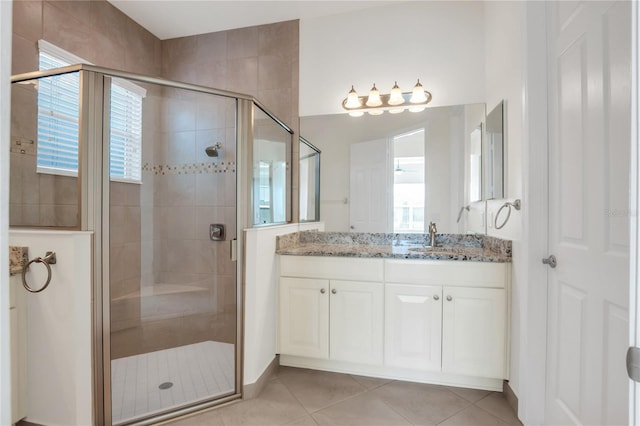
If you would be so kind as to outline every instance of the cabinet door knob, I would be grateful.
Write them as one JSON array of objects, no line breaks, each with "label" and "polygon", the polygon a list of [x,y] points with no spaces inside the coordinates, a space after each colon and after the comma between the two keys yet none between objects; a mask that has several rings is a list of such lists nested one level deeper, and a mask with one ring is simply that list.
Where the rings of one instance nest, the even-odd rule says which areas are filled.
[{"label": "cabinet door knob", "polygon": [[437,301],[439,300],[439,295],[434,295],[433,298],[436,302]]},{"label": "cabinet door knob", "polygon": [[451,301],[452,300],[452,296],[451,295],[447,295],[446,299],[448,300],[446,301]]},{"label": "cabinet door knob", "polygon": [[325,294],[326,292],[327,291],[323,288],[320,290],[321,294]]},{"label": "cabinet door knob", "polygon": [[332,294],[336,294],[337,292],[337,291],[335,288],[331,290]]}]

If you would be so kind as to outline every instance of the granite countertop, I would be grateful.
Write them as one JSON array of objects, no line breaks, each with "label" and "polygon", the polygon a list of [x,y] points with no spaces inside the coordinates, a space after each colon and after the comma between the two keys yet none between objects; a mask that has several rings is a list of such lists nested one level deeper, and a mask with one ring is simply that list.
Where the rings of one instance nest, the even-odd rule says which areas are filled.
[{"label": "granite countertop", "polygon": [[9,246],[9,267],[11,276],[21,273],[24,265],[28,263],[28,247]]},{"label": "granite countertop", "polygon": [[364,233],[344,233],[309,231],[303,231],[277,237],[276,253],[283,255],[312,256],[324,256],[407,259],[442,260],[496,262],[511,262],[511,241],[480,235],[437,234],[436,239],[437,243],[435,248],[425,247],[429,235],[421,234],[386,234]]}]

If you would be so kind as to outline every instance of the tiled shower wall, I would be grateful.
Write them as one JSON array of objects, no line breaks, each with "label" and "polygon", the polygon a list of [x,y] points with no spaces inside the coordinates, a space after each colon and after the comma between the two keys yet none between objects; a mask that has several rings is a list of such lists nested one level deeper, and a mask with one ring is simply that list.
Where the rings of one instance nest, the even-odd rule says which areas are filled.
[{"label": "tiled shower wall", "polygon": [[[195,173],[170,176],[154,173],[154,167],[185,164],[215,164],[209,157],[203,159],[205,147],[219,141],[224,145],[217,163],[235,161],[233,119],[226,110],[222,114],[219,104],[198,95],[196,100],[175,92],[149,87],[144,103],[145,117],[143,160],[143,185],[111,182],[111,281],[112,299],[125,298],[152,284],[193,283],[206,274],[211,286],[216,281],[215,304],[217,311],[229,312],[235,296],[235,284],[228,266],[220,265],[220,259],[228,259],[228,246],[221,243],[213,248],[209,246],[207,226],[217,220],[235,228],[235,215],[231,211],[229,173]],[[13,28],[13,74],[32,71],[38,68],[37,40],[44,39],[97,65],[255,95],[268,108],[297,132],[298,126],[298,22],[294,21],[162,41],[152,35],[107,2],[99,1],[15,1]],[[11,154],[11,225],[72,226],[77,224],[77,179],[35,173],[35,154]],[[35,93],[30,86],[14,88],[13,102],[22,103],[13,117],[12,139],[36,140],[35,115]],[[139,329],[141,303],[124,304],[124,310],[114,311],[115,330]],[[165,337],[163,345],[171,346],[170,338],[179,339],[174,330],[161,329],[157,332]],[[213,326],[200,318],[198,324],[185,324],[186,328],[208,330]],[[297,178],[293,177],[293,205],[297,207]],[[187,131],[185,123],[194,121],[195,127]],[[176,203],[167,202],[173,197],[184,198]],[[44,222],[44,218],[53,218],[53,222]],[[224,329],[218,334],[231,335]]]}]

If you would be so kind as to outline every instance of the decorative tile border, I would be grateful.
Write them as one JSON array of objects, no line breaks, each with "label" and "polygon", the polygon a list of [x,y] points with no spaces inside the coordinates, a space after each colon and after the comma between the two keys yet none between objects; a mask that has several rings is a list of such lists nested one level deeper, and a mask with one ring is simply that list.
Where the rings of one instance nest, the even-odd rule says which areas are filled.
[{"label": "decorative tile border", "polygon": [[153,165],[149,163],[145,163],[142,167],[142,171],[152,172],[156,175],[178,175],[201,174],[228,173],[226,172],[235,173],[236,171],[236,162],[230,162],[208,163],[203,162],[201,163],[189,163],[170,165]]},{"label": "decorative tile border", "polygon": [[10,275],[13,275],[21,273],[23,268],[28,262],[28,247],[10,246],[9,249],[9,259]]}]

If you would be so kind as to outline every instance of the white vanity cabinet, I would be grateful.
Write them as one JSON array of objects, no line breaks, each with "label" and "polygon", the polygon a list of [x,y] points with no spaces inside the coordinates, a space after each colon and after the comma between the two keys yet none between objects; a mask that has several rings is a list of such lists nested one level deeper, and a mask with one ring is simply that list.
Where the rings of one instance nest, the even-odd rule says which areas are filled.
[{"label": "white vanity cabinet", "polygon": [[327,257],[281,255],[280,273],[279,342],[281,364],[286,365],[398,379],[498,390],[502,390],[502,380],[508,378],[508,304],[510,263],[465,261]]},{"label": "white vanity cabinet", "polygon": [[288,354],[323,359],[329,359],[329,281],[320,279],[281,277],[280,282],[280,352]]},{"label": "white vanity cabinet", "polygon": [[437,371],[441,370],[442,308],[442,288],[438,286],[424,286],[401,284],[386,284],[385,289],[385,365],[395,367]]},{"label": "white vanity cabinet", "polygon": [[448,373],[495,378],[505,378],[506,303],[504,289],[457,287],[443,287],[443,296],[442,371]]},{"label": "white vanity cabinet", "polygon": [[382,364],[383,356],[383,298],[382,267],[380,260],[329,258],[299,257],[281,256],[279,337],[281,354],[368,364]]},{"label": "white vanity cabinet", "polygon": [[385,364],[392,366],[411,365],[415,368],[469,376],[502,379],[506,378],[507,288],[509,269],[509,263],[445,261],[399,260],[385,260],[386,299],[385,304]]}]

